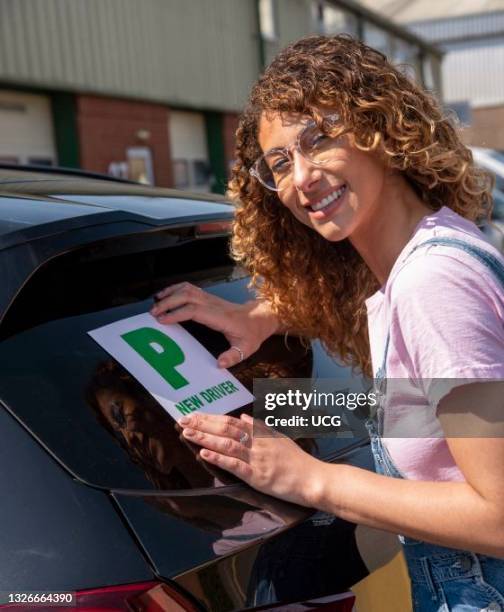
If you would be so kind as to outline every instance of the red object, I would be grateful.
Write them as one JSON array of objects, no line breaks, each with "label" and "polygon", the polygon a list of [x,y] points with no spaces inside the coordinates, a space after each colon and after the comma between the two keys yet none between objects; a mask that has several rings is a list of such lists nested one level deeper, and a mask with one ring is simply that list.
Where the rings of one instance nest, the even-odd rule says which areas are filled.
[{"label": "red object", "polygon": [[215,222],[209,222],[196,225],[196,236],[218,235],[227,234],[230,232],[232,223],[231,221],[219,221]]},{"label": "red object", "polygon": [[175,589],[163,583],[153,582],[146,582],[85,590],[75,592],[75,605],[52,605],[45,603],[34,604],[16,603],[0,605],[0,609],[24,610],[23,612],[66,612],[74,611],[83,612],[197,612],[197,608]]},{"label": "red object", "polygon": [[[147,582],[84,590],[74,592],[75,598],[73,605],[52,605],[45,603],[11,603],[0,605],[0,609],[22,610],[24,612],[155,612],[198,612],[198,608],[182,594],[167,584],[152,581]],[[347,593],[302,602],[269,606],[263,606],[252,609],[257,612],[354,612],[355,595],[348,591]]]}]

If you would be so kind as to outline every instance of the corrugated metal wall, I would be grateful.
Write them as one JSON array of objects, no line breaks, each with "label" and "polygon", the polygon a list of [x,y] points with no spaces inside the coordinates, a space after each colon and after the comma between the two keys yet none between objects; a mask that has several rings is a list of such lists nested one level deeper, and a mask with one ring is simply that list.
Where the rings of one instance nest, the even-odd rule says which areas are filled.
[{"label": "corrugated metal wall", "polygon": [[313,26],[311,16],[310,3],[305,0],[278,0],[276,5],[277,19],[277,34],[278,38],[273,42],[269,41],[265,43],[265,59],[267,64],[271,61],[278,51],[290,43],[313,31]]},{"label": "corrugated metal wall", "polygon": [[140,98],[188,107],[228,110],[240,110],[259,69],[256,7],[254,0],[0,0],[0,83],[12,83]]},{"label": "corrugated metal wall", "polygon": [[491,44],[487,41],[480,43],[453,45],[449,46],[443,65],[443,78],[445,101],[450,102],[470,101],[473,107],[484,106],[490,106],[504,103],[504,40]]},{"label": "corrugated metal wall", "polygon": [[307,34],[314,31],[310,3],[305,0],[278,0],[278,11],[281,16],[281,21],[279,31],[279,49]]},{"label": "corrugated metal wall", "polygon": [[444,98],[446,102],[470,102],[473,107],[504,104],[504,9],[503,11],[476,15],[471,15],[435,21],[416,22],[408,25],[418,34],[428,40],[437,42],[446,53],[442,66]]},{"label": "corrugated metal wall", "polygon": [[470,15],[438,20],[437,21],[429,20],[409,23],[408,27],[420,36],[429,41],[438,42],[443,42],[456,39],[460,40],[469,37],[481,37],[504,32],[504,11],[499,12],[487,13],[479,15]]}]

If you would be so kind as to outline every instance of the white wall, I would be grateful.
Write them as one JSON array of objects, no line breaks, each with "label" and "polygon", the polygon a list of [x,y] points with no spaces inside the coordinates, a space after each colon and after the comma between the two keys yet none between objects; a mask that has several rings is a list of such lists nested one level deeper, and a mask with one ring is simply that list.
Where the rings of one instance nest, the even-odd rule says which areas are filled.
[{"label": "white wall", "polygon": [[18,92],[0,89],[0,158],[16,157],[20,163],[28,163],[30,158],[51,159],[55,164],[57,155],[54,141],[51,111],[49,98],[45,96]]}]

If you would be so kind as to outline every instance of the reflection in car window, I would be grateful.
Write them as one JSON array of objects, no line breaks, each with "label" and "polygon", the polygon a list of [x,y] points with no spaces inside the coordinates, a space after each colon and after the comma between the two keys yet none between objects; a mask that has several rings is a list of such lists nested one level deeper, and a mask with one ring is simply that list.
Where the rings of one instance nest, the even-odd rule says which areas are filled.
[{"label": "reflection in car window", "polygon": [[177,426],[157,401],[121,366],[115,361],[111,359],[100,364],[92,378],[86,392],[86,399],[98,421],[114,438],[134,463],[139,466],[155,489],[176,489],[199,488],[211,486],[213,481],[212,475],[201,468],[194,458],[194,451],[180,439]]},{"label": "reflection in car window", "polygon": [[[173,420],[139,383],[124,370],[88,335],[88,331],[118,320],[147,311],[152,302],[148,300],[78,316],[68,317],[42,324],[4,339],[0,344],[0,360],[3,364],[0,386],[0,397],[9,408],[75,476],[94,485],[117,489],[182,489],[215,486],[215,475],[197,461],[192,447],[180,439]],[[277,336],[270,339],[253,357],[232,369],[233,374],[250,390],[254,377],[283,376],[298,377],[309,376],[312,368],[311,354],[295,339],[290,340],[288,350],[282,337]],[[222,335],[194,323],[185,326],[212,354],[218,355],[228,344]],[[221,482],[229,482],[231,477],[222,475]],[[253,411],[251,404],[239,411]],[[306,445],[308,450],[316,445],[310,441]]]}]

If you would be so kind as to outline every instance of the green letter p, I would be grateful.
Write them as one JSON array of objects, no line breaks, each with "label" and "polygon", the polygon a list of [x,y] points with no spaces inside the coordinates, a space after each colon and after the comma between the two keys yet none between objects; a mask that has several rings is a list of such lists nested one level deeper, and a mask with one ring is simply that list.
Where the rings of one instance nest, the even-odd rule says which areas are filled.
[{"label": "green letter p", "polygon": [[189,383],[175,368],[185,362],[185,356],[182,350],[176,342],[166,335],[158,330],[153,328],[143,327],[120,335],[128,344],[135,351],[146,361],[175,389],[179,389]]}]

